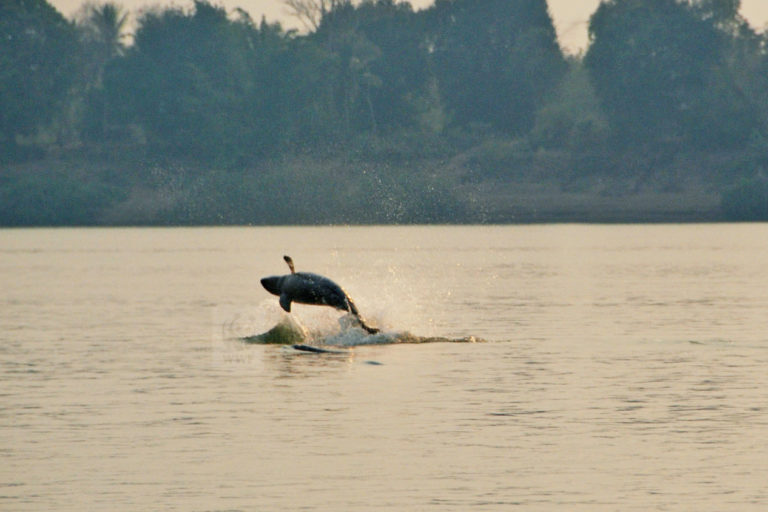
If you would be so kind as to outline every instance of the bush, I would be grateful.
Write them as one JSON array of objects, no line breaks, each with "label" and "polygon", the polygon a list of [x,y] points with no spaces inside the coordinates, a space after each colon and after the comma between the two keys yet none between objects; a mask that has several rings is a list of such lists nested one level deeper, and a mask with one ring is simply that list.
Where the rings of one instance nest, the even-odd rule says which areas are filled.
[{"label": "bush", "polygon": [[490,138],[468,151],[466,161],[464,165],[468,170],[464,178],[466,182],[480,182],[486,180],[503,180],[524,175],[526,169],[530,168],[534,153],[526,139],[512,139]]},{"label": "bush", "polygon": [[120,197],[122,193],[119,189],[99,181],[80,179],[63,171],[45,172],[46,173],[30,172],[20,173],[6,176],[0,184],[0,226],[30,226],[93,225],[98,224],[102,211]]},{"label": "bush", "polygon": [[768,179],[761,175],[754,178],[742,180],[741,182],[723,192],[721,199],[721,207],[726,219],[736,221],[764,221],[768,220]]}]

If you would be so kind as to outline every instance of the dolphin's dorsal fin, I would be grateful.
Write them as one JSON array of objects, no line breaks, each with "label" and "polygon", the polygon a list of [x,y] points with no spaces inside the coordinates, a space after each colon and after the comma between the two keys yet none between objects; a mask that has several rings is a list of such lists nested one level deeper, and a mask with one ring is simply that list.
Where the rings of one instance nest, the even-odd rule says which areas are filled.
[{"label": "dolphin's dorsal fin", "polygon": [[291,274],[295,274],[295,270],[293,261],[291,257],[287,255],[284,255],[283,259],[287,264],[291,272]]},{"label": "dolphin's dorsal fin", "polygon": [[284,293],[280,295],[279,303],[280,305],[285,311],[290,313],[291,309],[291,300],[287,294],[285,293]]}]

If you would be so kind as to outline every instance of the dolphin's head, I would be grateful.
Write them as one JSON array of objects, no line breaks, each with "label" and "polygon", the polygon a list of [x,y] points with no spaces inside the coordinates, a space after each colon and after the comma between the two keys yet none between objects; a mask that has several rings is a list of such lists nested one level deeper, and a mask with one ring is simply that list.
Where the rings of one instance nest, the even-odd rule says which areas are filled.
[{"label": "dolphin's head", "polygon": [[261,283],[264,288],[270,293],[278,296],[282,294],[281,289],[283,278],[283,276],[272,276],[270,277],[266,277],[261,279]]}]

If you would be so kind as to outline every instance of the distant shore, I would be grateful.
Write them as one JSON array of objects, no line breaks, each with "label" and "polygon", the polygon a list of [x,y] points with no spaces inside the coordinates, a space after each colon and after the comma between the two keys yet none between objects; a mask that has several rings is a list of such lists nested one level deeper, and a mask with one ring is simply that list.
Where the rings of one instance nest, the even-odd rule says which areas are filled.
[{"label": "distant shore", "polygon": [[[74,153],[3,166],[0,181],[0,226],[131,226],[196,225],[274,225],[468,223],[489,224],[524,223],[648,223],[707,222],[762,219],[735,215],[722,205],[733,179],[718,173],[719,159],[704,155],[693,158],[679,158],[647,173],[641,182],[634,172],[575,172],[570,158],[558,153],[485,157],[475,148],[446,157],[381,159],[362,156],[298,156],[225,170],[188,162],[127,158],[117,154],[96,156]],[[711,168],[702,170],[707,161]]]}]

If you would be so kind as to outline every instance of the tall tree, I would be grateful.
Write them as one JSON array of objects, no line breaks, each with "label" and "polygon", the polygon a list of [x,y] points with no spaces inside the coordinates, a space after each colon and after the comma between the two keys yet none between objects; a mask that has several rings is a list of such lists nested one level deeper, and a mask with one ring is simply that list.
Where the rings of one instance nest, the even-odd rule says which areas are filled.
[{"label": "tall tree", "polygon": [[737,148],[747,145],[756,138],[762,139],[768,136],[768,51],[765,41],[739,13],[740,0],[699,0],[693,4],[702,19],[711,20],[724,37],[723,51],[706,91],[702,109],[691,120],[697,143],[711,147]]},{"label": "tall tree", "polygon": [[359,26],[358,31],[380,50],[380,56],[370,64],[370,74],[378,80],[377,86],[368,88],[371,109],[378,125],[388,129],[392,129],[413,126],[419,113],[416,104],[427,92],[430,75],[423,27],[409,3],[405,2],[397,3],[393,0],[366,0],[358,8]]},{"label": "tall tree", "polygon": [[86,134],[104,138],[110,126],[110,106],[104,91],[104,70],[112,60],[123,55],[126,49],[125,40],[127,38],[128,14],[119,4],[110,2],[103,3],[87,2],[82,7],[77,17],[77,26],[79,30],[81,42],[82,76],[82,92],[86,96],[87,108],[84,116],[85,125],[84,130]]},{"label": "tall tree", "polygon": [[318,29],[323,18],[328,12],[334,9],[337,4],[346,2],[348,0],[283,0],[283,4],[287,7],[289,13],[301,22],[307,30],[314,31]]},{"label": "tall tree", "polygon": [[654,140],[672,142],[690,138],[694,124],[688,121],[702,110],[708,85],[712,82],[714,70],[720,61],[725,43],[724,35],[715,27],[714,18],[706,19],[699,15],[691,4],[678,0],[606,0],[591,17],[589,28],[590,43],[585,62],[612,128],[622,141],[633,143]]},{"label": "tall tree", "polygon": [[431,55],[441,94],[456,123],[461,125],[482,124],[513,134],[524,133],[532,128],[536,111],[546,94],[555,86],[567,69],[545,0],[488,0],[481,2],[470,0],[437,0],[434,6],[424,14],[431,33],[428,49]]},{"label": "tall tree", "polygon": [[329,57],[328,76],[334,104],[341,127],[341,132],[346,138],[360,130],[375,130],[376,121],[370,105],[371,88],[381,85],[380,78],[372,74],[372,63],[381,57],[381,50],[359,31],[359,13],[350,0],[341,0],[333,5],[331,9],[324,13],[318,29],[311,37],[311,41],[321,47]]},{"label": "tall tree", "polygon": [[415,112],[413,99],[423,92],[426,75],[426,60],[422,43],[423,37],[416,27],[416,17],[409,3],[396,3],[392,0],[366,0],[357,5],[348,0],[338,0],[324,13],[317,29],[309,39],[329,55],[332,65],[335,103],[347,134],[361,131],[378,132],[412,124]]},{"label": "tall tree", "polygon": [[75,77],[76,67],[73,57],[77,52],[76,34],[72,25],[45,0],[3,0],[0,4],[0,154],[13,154],[17,149],[17,137],[32,135],[39,129],[50,124],[69,94],[71,85]]},{"label": "tall tree", "polygon": [[140,18],[133,45],[124,57],[108,68],[105,83],[112,103],[120,102],[125,122],[133,122],[142,126],[151,144],[170,152],[209,158],[224,156],[228,158],[258,153],[273,143],[279,132],[271,122],[280,115],[275,105],[266,104],[274,90],[264,56],[270,46],[285,37],[280,28],[264,24],[258,28],[243,11],[237,11],[234,19],[230,19],[226,11],[203,0],[196,0],[193,9],[188,11],[177,8],[148,11]]},{"label": "tall tree", "polygon": [[83,41],[90,46],[90,50],[94,53],[98,63],[103,69],[103,64],[115,57],[123,55],[126,47],[125,43],[127,27],[129,19],[128,13],[117,3],[111,2],[100,3],[88,2],[83,5],[80,11],[77,22],[82,34]]}]

